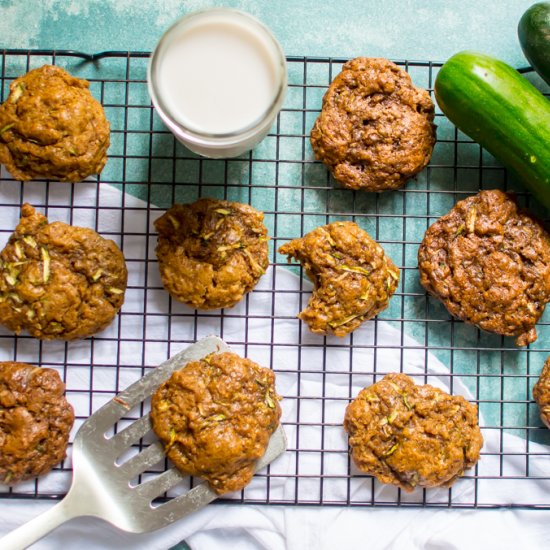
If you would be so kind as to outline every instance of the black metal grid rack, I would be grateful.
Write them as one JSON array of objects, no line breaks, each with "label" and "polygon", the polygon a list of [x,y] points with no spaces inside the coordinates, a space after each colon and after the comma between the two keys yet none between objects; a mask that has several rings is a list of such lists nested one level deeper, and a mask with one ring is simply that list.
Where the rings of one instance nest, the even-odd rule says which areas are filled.
[{"label": "black metal grid rack", "polygon": [[[57,64],[90,81],[92,93],[102,102],[111,123],[112,139],[108,164],[99,178],[73,185],[50,181],[15,182],[2,167],[0,186],[0,243],[2,247],[18,221],[21,203],[29,202],[55,220],[91,227],[120,245],[128,262],[129,282],[125,304],[113,325],[93,338],[76,342],[42,342],[0,329],[0,359],[24,361],[58,369],[66,382],[67,396],[77,411],[76,429],[98,407],[163,360],[209,333],[217,333],[236,351],[274,369],[283,398],[283,423],[288,436],[288,452],[242,491],[223,500],[236,503],[466,507],[534,507],[550,509],[550,436],[539,419],[530,391],[550,350],[550,328],[546,314],[538,325],[539,339],[528,348],[516,349],[511,339],[490,335],[452,319],[440,304],[426,296],[418,281],[416,251],[426,228],[461,198],[487,188],[517,189],[520,200],[537,211],[529,195],[516,186],[499,164],[437,112],[438,141],[429,167],[401,190],[379,194],[359,193],[338,187],[321,164],[314,161],[309,145],[309,131],[320,109],[323,94],[345,59],[288,57],[289,88],[285,104],[270,134],[253,152],[231,160],[209,160],[197,157],[178,144],[160,121],[151,106],[146,87],[147,52],[107,52],[91,56],[75,52],[3,50],[0,71],[2,101],[6,98],[11,80],[44,62]],[[407,494],[358,473],[350,463],[342,427],[343,411],[358,389],[391,371],[411,371],[418,382],[442,383],[452,392],[462,393],[478,404],[485,444],[479,464],[450,489],[420,490]],[[171,300],[161,286],[156,263],[154,221],[172,202],[190,202],[202,195],[249,203],[264,211],[269,232],[271,267],[256,289],[231,311],[196,312]],[[355,220],[376,239],[402,270],[402,279],[388,309],[346,339],[312,336],[295,316],[308,300],[310,287],[276,250],[283,242],[336,219]],[[0,498],[61,498],[70,484],[70,448],[66,460],[45,477],[10,488],[0,486]],[[417,85],[432,91],[440,63],[399,61]]]}]

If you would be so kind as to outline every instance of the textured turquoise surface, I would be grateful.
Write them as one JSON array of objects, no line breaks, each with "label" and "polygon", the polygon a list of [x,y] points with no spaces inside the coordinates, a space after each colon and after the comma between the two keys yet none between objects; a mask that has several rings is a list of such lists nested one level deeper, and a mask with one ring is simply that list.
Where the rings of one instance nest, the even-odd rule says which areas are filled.
[{"label": "textured turquoise surface", "polygon": [[268,24],[282,44],[287,55],[330,56],[382,56],[401,59],[427,59],[441,62],[460,49],[476,49],[495,55],[516,66],[526,64],[515,36],[517,21],[525,9],[532,4],[532,0],[463,0],[459,2],[444,0],[421,1],[417,0],[342,0],[331,2],[312,0],[238,0],[219,2],[200,0],[0,0],[0,46],[28,48],[69,48],[95,52],[107,49],[151,50],[162,32],[176,18],[190,11],[210,6],[227,6],[239,8],[249,12]]}]

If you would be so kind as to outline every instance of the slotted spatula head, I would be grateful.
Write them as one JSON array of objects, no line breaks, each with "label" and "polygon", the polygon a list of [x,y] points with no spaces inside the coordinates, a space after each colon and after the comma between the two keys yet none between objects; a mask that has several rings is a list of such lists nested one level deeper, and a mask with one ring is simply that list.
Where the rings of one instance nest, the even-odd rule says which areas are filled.
[{"label": "slotted spatula head", "polygon": [[[172,373],[191,361],[195,361],[214,353],[228,351],[228,347],[219,337],[211,336],[199,341],[160,365],[103,406],[86,420],[77,433],[73,445],[73,482],[67,496],[52,509],[12,532],[0,541],[2,548],[22,548],[41,537],[61,523],[73,517],[88,515],[99,517],[128,532],[143,533],[158,529],[205,506],[218,496],[206,483],[202,483],[170,500],[156,505],[153,501],[188,477],[173,466],[155,475],[151,474],[142,482],[131,483],[143,472],[163,460],[165,456],[162,444],[157,440],[148,445],[142,444],[138,453],[124,461],[124,456],[133,445],[152,430],[149,415],[147,411],[122,430],[114,434],[114,426],[132,410],[140,407]],[[286,450],[286,440],[281,425],[272,435],[265,455],[256,463],[256,471],[263,468]]]},{"label": "slotted spatula head", "polygon": [[[228,351],[228,346],[220,339],[213,336],[203,339],[168,360],[125,390],[93,414],[82,426],[75,437],[73,447],[74,491],[80,485],[88,487],[85,493],[89,501],[93,493],[94,513],[124,530],[134,532],[148,532],[164,526],[206,505],[218,496],[207,484],[203,483],[165,503],[153,506],[152,501],[188,477],[173,467],[133,487],[130,482],[141,473],[165,458],[162,443],[157,440],[121,464],[117,464],[117,460],[134,443],[151,431],[149,415],[143,415],[121,431],[109,437],[115,423],[153,394],[156,390],[172,373],[191,361],[195,361],[213,353]],[[257,469],[263,468],[286,449],[284,433],[280,427],[272,436],[266,453],[257,464]]]}]

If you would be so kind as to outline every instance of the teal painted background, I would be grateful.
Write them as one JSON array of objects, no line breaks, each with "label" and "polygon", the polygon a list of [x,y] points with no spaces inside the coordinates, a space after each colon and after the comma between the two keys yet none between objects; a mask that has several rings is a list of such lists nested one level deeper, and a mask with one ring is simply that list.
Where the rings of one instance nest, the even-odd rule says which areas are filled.
[{"label": "teal painted background", "polygon": [[478,49],[497,56],[517,67],[525,63],[516,39],[517,21],[525,9],[534,2],[527,0],[464,0],[460,1],[430,0],[343,0],[333,1],[301,0],[237,0],[221,2],[191,0],[0,0],[0,43],[3,47],[80,49],[92,52],[108,49],[151,50],[163,30],[177,17],[193,10],[211,6],[230,6],[248,11],[268,24],[282,44],[287,55],[330,56],[383,56],[402,59],[427,59],[441,62],[460,49]]}]

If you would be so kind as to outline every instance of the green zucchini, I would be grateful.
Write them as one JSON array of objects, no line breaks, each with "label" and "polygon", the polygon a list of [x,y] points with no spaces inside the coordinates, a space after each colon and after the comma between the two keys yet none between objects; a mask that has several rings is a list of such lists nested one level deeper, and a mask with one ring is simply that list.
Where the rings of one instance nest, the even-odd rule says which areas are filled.
[{"label": "green zucchini", "polygon": [[518,36],[521,47],[526,58],[539,75],[550,85],[550,2],[540,2],[533,5],[526,10],[522,16],[518,24]]},{"label": "green zucchini", "polygon": [[435,83],[435,97],[440,108],[451,122],[487,150],[506,167],[510,169],[546,208],[550,210],[550,101],[526,79],[514,69],[502,61],[481,53],[465,51],[456,54],[444,63],[437,75]]}]

